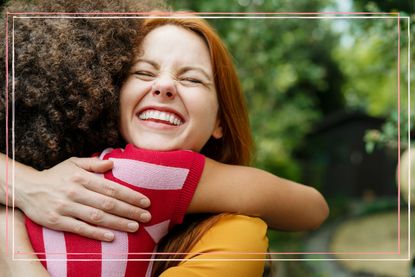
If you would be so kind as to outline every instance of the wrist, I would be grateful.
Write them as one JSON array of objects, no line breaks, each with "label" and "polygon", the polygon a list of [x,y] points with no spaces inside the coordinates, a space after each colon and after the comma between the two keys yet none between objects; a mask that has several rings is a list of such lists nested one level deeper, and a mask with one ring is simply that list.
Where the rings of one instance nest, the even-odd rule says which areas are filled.
[{"label": "wrist", "polygon": [[4,205],[10,205],[10,199],[9,194],[7,198],[6,199],[6,195],[10,190],[10,179],[11,181],[10,175],[6,174],[10,172],[10,160],[11,161],[5,154],[1,153],[0,154],[0,173],[1,171],[0,178],[0,203]]},{"label": "wrist", "polygon": [[14,183],[14,190],[12,190],[12,186],[9,182],[9,206],[12,206],[13,196],[14,194],[14,206],[24,211],[25,209],[25,205],[27,202],[27,196],[30,191],[30,188],[36,186],[36,183],[40,183],[41,173],[43,171],[38,171],[28,166],[16,163]]}]

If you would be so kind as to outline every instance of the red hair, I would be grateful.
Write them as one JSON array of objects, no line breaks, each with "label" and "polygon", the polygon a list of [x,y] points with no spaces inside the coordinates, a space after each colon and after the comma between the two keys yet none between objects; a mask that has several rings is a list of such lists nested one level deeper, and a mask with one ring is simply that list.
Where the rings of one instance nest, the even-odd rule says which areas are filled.
[{"label": "red hair", "polygon": [[[143,38],[154,29],[166,25],[173,25],[178,26],[195,33],[204,39],[210,51],[210,56],[214,77],[214,81],[218,99],[219,107],[218,115],[223,134],[222,138],[218,139],[211,137],[201,151],[204,155],[222,163],[242,165],[247,165],[250,163],[252,146],[253,142],[251,133],[246,105],[241,89],[239,80],[231,57],[225,46],[215,31],[205,20],[198,18],[183,17],[183,18],[147,18],[142,26]],[[184,258],[185,254],[181,253],[188,253],[200,239],[224,214],[212,216],[206,216],[194,215],[189,218],[181,225],[168,235],[160,242],[158,250],[161,252],[178,253],[174,255],[166,255],[171,259],[177,259]],[[153,276],[158,276],[169,267],[177,265],[179,261],[169,261],[155,262],[153,270]],[[143,40],[139,40],[138,47]]]},{"label": "red hair", "polygon": [[196,18],[185,17],[181,18],[147,18],[144,22],[142,29],[143,34],[142,38],[156,28],[166,25],[173,25],[178,26],[195,33],[204,39],[210,51],[210,56],[219,106],[219,118],[223,133],[223,137],[220,139],[211,138],[200,152],[204,155],[222,163],[242,165],[249,165],[251,158],[251,153],[253,143],[245,100],[240,86],[240,82],[238,77],[231,57],[225,46],[216,32],[206,21],[201,18]]}]

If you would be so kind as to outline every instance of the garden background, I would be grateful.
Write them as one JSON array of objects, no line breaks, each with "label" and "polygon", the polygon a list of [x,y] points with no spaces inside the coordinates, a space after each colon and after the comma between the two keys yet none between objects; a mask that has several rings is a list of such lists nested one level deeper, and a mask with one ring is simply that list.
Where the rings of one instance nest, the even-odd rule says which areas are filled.
[{"label": "garden background", "polygon": [[[274,275],[289,276],[410,276],[410,261],[352,261],[348,260],[316,261],[310,259],[404,259],[408,257],[408,206],[405,196],[399,200],[396,173],[398,158],[398,117],[400,122],[400,154],[404,153],[408,145],[408,60],[412,62],[411,82],[413,91],[415,76],[414,64],[415,48],[411,48],[408,58],[408,23],[412,25],[410,35],[414,44],[415,22],[414,1],[324,0],[317,1],[301,0],[233,0],[229,1],[189,0],[170,0],[174,10],[188,10],[201,12],[399,12],[400,16],[410,16],[399,21],[399,33],[397,14],[377,14],[386,18],[346,18],[338,14],[335,18],[317,19],[293,18],[301,15],[280,15],[292,18],[218,19],[207,19],[217,30],[226,43],[235,61],[247,100],[256,144],[255,165],[279,176],[316,187],[328,200],[331,211],[329,219],[318,231],[301,233],[269,232],[270,252],[277,252],[271,257],[280,259],[309,259],[300,261],[274,261],[271,266]],[[325,254],[287,254],[287,252],[328,252]],[[398,97],[398,80],[400,84],[400,99]],[[398,65],[398,46],[400,53],[400,64]],[[400,101],[400,116],[398,112],[398,100]]]}]

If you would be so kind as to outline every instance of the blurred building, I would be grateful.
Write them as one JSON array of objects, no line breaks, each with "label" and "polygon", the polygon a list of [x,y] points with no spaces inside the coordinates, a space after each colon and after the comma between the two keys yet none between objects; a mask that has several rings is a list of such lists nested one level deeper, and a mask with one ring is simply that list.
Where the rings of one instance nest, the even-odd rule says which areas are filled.
[{"label": "blurred building", "polygon": [[342,111],[328,116],[305,137],[305,148],[298,152],[297,158],[301,161],[303,172],[303,183],[315,185],[326,197],[363,197],[368,198],[380,196],[391,196],[397,194],[396,178],[397,152],[389,149],[377,149],[371,155],[365,152],[364,132],[369,129],[379,129],[385,119],[374,118],[360,112],[346,112]]}]

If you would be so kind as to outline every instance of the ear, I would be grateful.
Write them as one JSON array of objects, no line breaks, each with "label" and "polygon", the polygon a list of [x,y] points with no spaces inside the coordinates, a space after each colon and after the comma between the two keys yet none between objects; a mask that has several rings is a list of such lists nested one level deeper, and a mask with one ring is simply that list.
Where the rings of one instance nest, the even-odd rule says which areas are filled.
[{"label": "ear", "polygon": [[212,133],[212,137],[215,137],[213,138],[218,139],[222,138],[223,134],[223,130],[220,124],[220,120],[218,118],[215,125],[215,127]]}]

